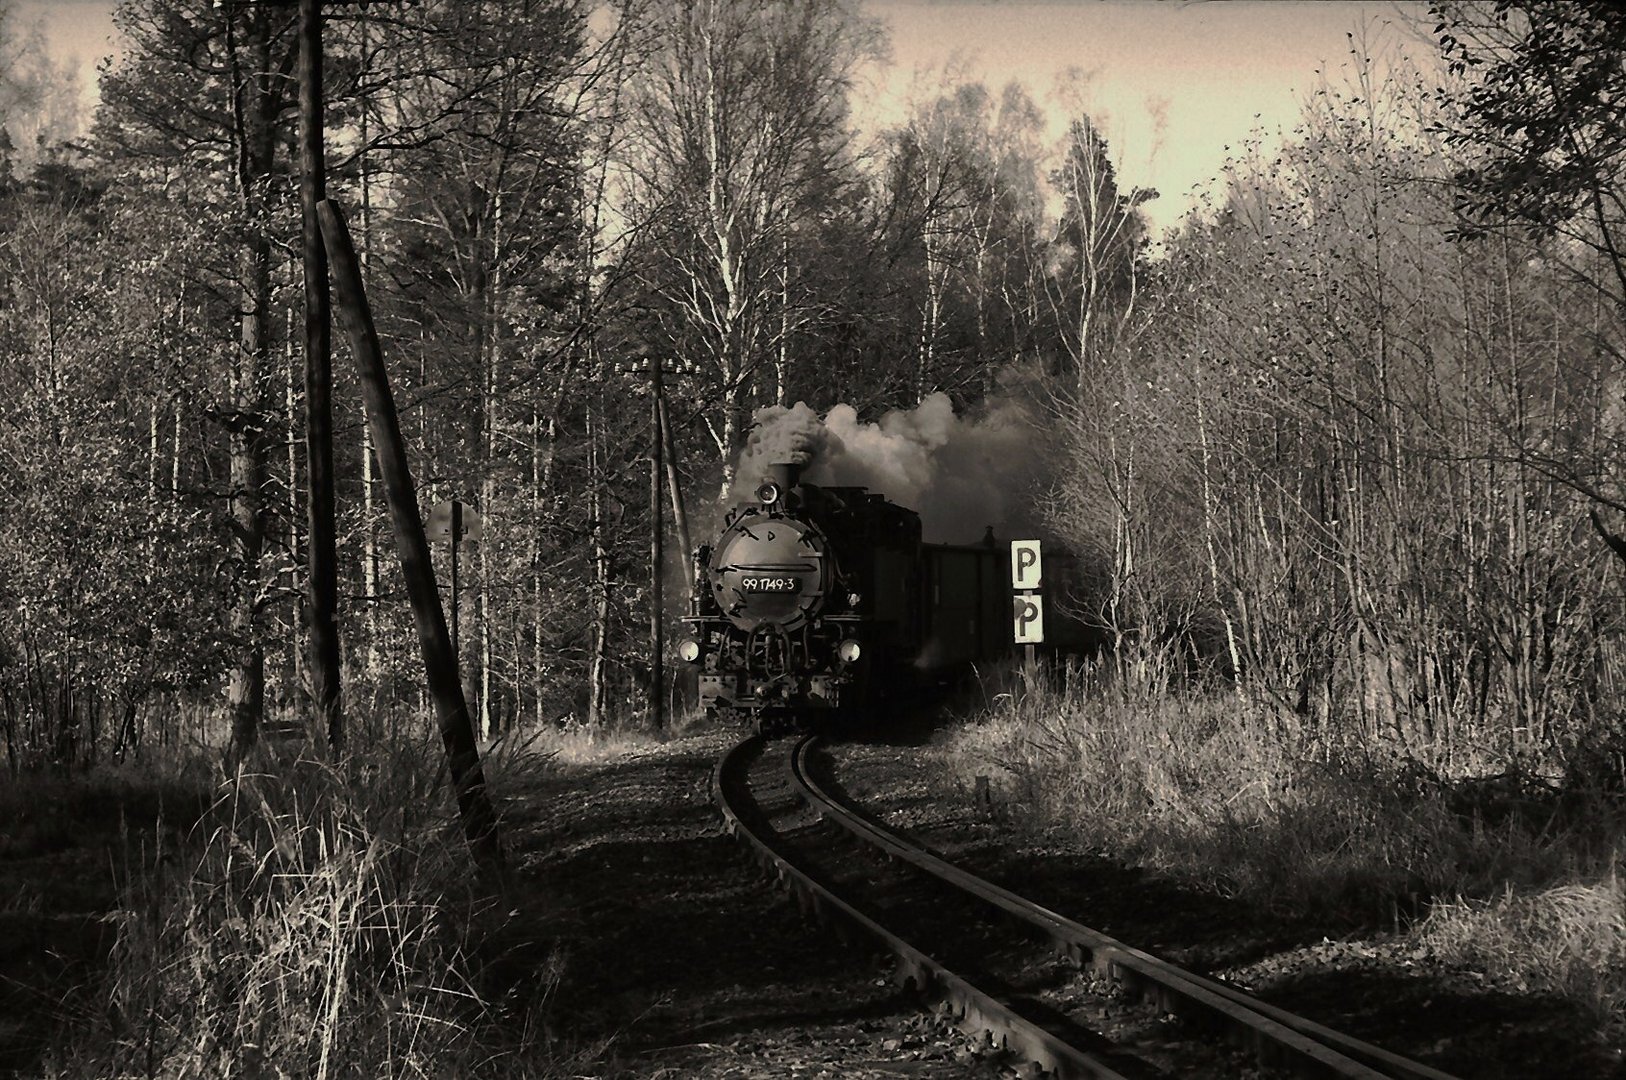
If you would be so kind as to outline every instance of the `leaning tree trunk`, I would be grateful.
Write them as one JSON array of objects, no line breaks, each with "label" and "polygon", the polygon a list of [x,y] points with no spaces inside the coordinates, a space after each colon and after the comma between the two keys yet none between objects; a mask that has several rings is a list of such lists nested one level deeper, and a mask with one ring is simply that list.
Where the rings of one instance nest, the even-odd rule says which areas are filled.
[{"label": "leaning tree trunk", "polygon": [[383,357],[350,234],[336,207],[326,199],[319,205],[319,218],[333,276],[334,293],[362,386],[365,408],[379,456],[380,471],[393,522],[401,568],[419,637],[430,692],[434,701],[448,767],[469,846],[494,892],[505,888],[506,871],[495,812],[491,804],[468,707],[462,693],[418,501]]}]

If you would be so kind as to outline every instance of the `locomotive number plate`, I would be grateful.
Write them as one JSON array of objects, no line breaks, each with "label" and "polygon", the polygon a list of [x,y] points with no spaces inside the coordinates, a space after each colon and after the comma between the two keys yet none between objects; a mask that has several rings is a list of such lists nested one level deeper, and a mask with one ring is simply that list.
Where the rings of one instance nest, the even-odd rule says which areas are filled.
[{"label": "locomotive number plate", "polygon": [[794,593],[799,591],[801,579],[791,576],[742,576],[740,590],[750,593]]}]

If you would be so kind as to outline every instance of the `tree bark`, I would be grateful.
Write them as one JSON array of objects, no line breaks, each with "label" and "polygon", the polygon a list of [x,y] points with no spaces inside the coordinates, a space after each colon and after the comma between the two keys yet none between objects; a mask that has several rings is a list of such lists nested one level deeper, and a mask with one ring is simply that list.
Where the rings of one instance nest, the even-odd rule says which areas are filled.
[{"label": "tree bark", "polygon": [[606,718],[607,704],[607,650],[609,630],[611,557],[605,542],[605,500],[603,494],[602,462],[596,417],[590,405],[588,417],[590,518],[593,549],[593,640],[589,676],[588,725],[594,727],[601,725]]},{"label": "tree bark", "polygon": [[233,405],[229,442],[232,537],[231,549],[237,573],[228,622],[235,654],[227,690],[233,752],[239,756],[257,741],[264,705],[264,646],[259,616],[261,586],[259,568],[265,537],[263,375],[269,294],[269,246],[262,235],[249,242],[238,263],[245,282],[245,308],[240,321],[239,356],[234,374]]},{"label": "tree bark", "polygon": [[[369,681],[379,678],[379,555],[375,516],[374,493],[376,465],[370,430],[362,425],[362,560],[363,600],[366,619],[366,674]],[[370,154],[368,149],[372,98],[364,96],[358,118],[360,134],[359,171],[361,241],[360,260],[364,289],[369,276],[372,245],[372,171]],[[360,25],[363,64],[370,55],[369,23],[364,19]]]},{"label": "tree bark", "polygon": [[340,651],[337,623],[337,568],[332,431],[331,337],[327,264],[316,208],[325,197],[321,22],[320,0],[300,0],[299,95],[304,266],[306,435],[308,480],[307,521],[308,612],[312,703],[317,720],[326,728],[330,744],[337,749],[344,743],[344,729],[340,706]]},{"label": "tree bark", "polygon": [[661,495],[663,460],[662,415],[662,361],[658,356],[649,359],[651,376],[650,442],[651,446],[649,503],[651,547],[649,623],[650,647],[649,723],[657,732],[664,727],[664,670],[662,561],[663,557],[663,516],[661,510]]},{"label": "tree bark", "polygon": [[241,294],[238,354],[233,368],[232,411],[228,419],[232,555],[236,569],[228,625],[235,655],[227,686],[233,756],[240,756],[257,741],[264,708],[264,642],[260,622],[261,598],[260,564],[265,536],[265,389],[269,355],[271,254],[263,180],[271,172],[276,101],[271,88],[269,28],[257,17],[248,21],[251,68],[245,71],[229,38],[234,148],[237,155],[236,179],[249,230],[238,260]]},{"label": "tree bark", "polygon": [[[285,345],[286,375],[284,389],[286,428],[287,544],[291,559],[297,561],[302,550],[300,491],[298,459],[298,439],[299,419],[297,397],[301,379],[300,366],[294,354],[293,310],[290,306],[286,314]],[[292,597],[292,614],[290,629],[290,677],[288,695],[290,702],[296,702],[300,691],[307,686],[304,631],[306,598],[295,591]]]}]

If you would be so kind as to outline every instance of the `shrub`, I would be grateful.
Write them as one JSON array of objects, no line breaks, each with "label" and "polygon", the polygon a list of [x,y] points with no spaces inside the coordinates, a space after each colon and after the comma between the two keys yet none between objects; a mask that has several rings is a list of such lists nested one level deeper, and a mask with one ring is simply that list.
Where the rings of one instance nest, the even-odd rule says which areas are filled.
[{"label": "shrub", "polygon": [[116,918],[119,931],[107,984],[47,1073],[59,1076],[425,1077],[455,1075],[545,1075],[568,1055],[542,1037],[541,1016],[558,973],[556,961],[536,991],[498,1004],[481,993],[482,948],[501,918],[470,889],[471,873],[434,760],[403,742],[335,763],[306,746],[268,749],[235,773],[218,775],[217,797],[186,845],[166,849],[161,828],[152,847],[139,853]]}]

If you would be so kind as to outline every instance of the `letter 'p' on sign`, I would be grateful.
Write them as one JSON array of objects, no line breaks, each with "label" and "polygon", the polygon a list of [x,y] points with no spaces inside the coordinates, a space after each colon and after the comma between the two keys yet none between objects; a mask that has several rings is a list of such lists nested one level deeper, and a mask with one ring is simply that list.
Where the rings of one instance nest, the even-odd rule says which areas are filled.
[{"label": "letter 'p' on sign", "polygon": [[1013,540],[1011,544],[1011,577],[1013,590],[1020,591],[1036,590],[1040,588],[1042,580],[1041,542],[1037,540]]},{"label": "letter 'p' on sign", "polygon": [[1016,644],[1022,645],[1043,644],[1043,598],[1037,594],[1018,594],[1013,597],[1014,603],[1014,640]]}]

